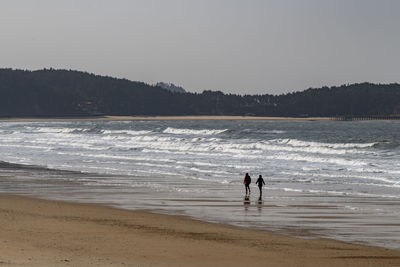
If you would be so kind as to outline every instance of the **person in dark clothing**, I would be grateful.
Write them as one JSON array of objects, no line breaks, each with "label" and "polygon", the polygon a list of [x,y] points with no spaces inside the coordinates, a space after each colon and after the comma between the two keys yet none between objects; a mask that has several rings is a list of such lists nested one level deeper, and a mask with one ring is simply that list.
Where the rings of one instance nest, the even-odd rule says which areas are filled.
[{"label": "person in dark clothing", "polygon": [[244,182],[243,182],[245,186],[246,192],[246,196],[249,192],[250,194],[250,188],[249,186],[251,182],[251,178],[249,174],[247,172],[244,178]]},{"label": "person in dark clothing", "polygon": [[258,185],[260,192],[260,197],[262,194],[262,186],[265,185],[264,178],[263,180],[262,175],[259,175],[259,177],[256,182],[257,186]]}]

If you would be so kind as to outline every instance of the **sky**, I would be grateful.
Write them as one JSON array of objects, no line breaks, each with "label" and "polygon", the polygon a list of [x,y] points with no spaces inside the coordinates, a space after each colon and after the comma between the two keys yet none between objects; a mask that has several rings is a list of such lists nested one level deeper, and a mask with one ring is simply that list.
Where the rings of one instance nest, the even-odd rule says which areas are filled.
[{"label": "sky", "polygon": [[174,83],[191,92],[201,92],[205,90],[219,90],[226,93],[245,94],[278,94],[319,87],[363,82],[386,83],[400,82],[400,1],[394,0],[34,0],[0,0],[0,67],[32,70],[49,68],[78,70],[153,84],[160,81]]}]

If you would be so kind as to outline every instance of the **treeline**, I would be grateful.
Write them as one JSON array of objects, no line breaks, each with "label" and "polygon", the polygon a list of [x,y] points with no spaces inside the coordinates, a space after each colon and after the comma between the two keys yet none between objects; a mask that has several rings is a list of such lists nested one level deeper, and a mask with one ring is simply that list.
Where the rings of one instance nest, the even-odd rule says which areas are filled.
[{"label": "treeline", "polygon": [[266,116],[358,116],[375,115],[391,115],[400,113],[400,84],[376,84],[366,83],[347,85],[336,87],[326,87],[279,95],[243,95],[227,94],[217,91],[205,91],[201,93],[174,93],[157,86],[152,86],[144,83],[96,75],[78,71],[46,69],[35,71],[29,71],[6,69],[0,69],[0,116],[4,117],[33,116],[75,116],[100,115],[243,115]]}]

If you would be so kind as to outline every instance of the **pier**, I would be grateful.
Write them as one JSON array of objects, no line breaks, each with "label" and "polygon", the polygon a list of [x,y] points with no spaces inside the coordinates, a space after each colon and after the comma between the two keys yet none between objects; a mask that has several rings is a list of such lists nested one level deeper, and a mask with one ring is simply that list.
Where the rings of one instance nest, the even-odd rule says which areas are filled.
[{"label": "pier", "polygon": [[375,115],[361,116],[357,116],[348,115],[344,116],[338,116],[330,118],[333,120],[342,121],[358,121],[377,120],[400,120],[400,115]]}]

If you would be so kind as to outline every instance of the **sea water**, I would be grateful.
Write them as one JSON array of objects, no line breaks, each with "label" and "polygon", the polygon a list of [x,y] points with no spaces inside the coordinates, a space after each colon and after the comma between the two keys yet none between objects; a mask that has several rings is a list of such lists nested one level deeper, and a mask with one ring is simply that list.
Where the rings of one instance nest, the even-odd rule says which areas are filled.
[{"label": "sea water", "polygon": [[[101,203],[127,209],[143,209],[161,213],[185,215],[207,221],[224,223],[306,237],[321,236],[347,241],[400,249],[399,221],[400,215],[400,122],[366,121],[355,122],[337,121],[100,121],[68,122],[0,122],[0,161],[4,161],[0,177],[0,191],[33,195],[45,198],[84,202]],[[251,198],[244,197],[243,176],[247,171],[253,179]],[[266,185],[261,199],[254,183],[260,173],[264,177]]]}]

